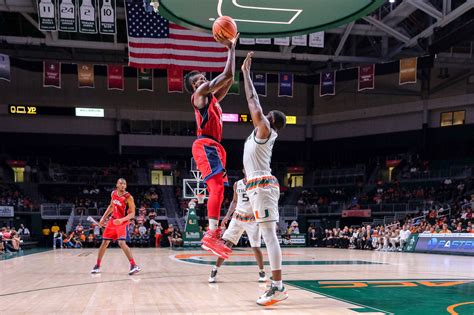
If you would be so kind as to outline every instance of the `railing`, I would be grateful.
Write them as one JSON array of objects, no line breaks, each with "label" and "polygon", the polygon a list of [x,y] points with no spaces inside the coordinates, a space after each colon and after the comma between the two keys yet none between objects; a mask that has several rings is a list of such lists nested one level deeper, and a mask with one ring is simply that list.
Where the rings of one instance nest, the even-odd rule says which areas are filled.
[{"label": "railing", "polygon": [[409,177],[403,177],[403,175],[399,177],[400,182],[407,182],[417,180],[439,180],[449,178],[453,179],[456,178],[464,178],[472,176],[472,167],[464,166],[458,166],[454,167],[449,168],[451,169],[431,170],[426,172],[422,171],[417,172],[413,173],[410,173]]},{"label": "railing", "polygon": [[74,209],[75,208],[74,204],[59,204],[44,203],[46,204],[41,204],[40,209],[42,219],[43,218],[65,218],[63,219],[69,218],[69,217]]},{"label": "railing", "polygon": [[[83,207],[75,207],[74,210],[74,214],[77,216],[91,216],[93,217],[102,216],[105,212],[107,208],[105,207],[96,208],[96,207],[87,208]],[[153,211],[156,213],[156,218],[159,220],[165,220],[168,218],[167,213],[167,209],[165,208],[147,208],[145,213],[149,213]],[[138,215],[138,208],[136,211],[136,215]]]}]

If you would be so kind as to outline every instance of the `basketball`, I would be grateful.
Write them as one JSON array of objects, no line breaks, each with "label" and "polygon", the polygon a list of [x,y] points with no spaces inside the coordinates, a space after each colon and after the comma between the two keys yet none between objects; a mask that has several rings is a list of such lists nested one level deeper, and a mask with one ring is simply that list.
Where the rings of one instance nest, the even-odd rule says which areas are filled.
[{"label": "basketball", "polygon": [[213,35],[215,40],[218,42],[222,42],[226,40],[231,40],[235,38],[237,34],[237,26],[235,22],[231,17],[227,16],[221,16],[214,21],[212,28]]}]

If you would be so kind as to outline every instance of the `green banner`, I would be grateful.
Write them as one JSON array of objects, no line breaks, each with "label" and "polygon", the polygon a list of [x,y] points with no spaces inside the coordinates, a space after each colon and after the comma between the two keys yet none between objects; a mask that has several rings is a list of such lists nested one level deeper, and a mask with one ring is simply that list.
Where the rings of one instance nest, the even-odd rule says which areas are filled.
[{"label": "green banner", "polygon": [[415,250],[416,245],[418,240],[418,234],[411,234],[408,239],[406,244],[405,245],[403,249],[404,252],[414,252]]},{"label": "green banner", "polygon": [[154,90],[153,83],[153,69],[150,69],[141,68],[137,69],[137,75],[138,79],[137,84],[137,90],[140,91],[146,90],[147,91],[152,91]]},{"label": "green banner", "polygon": [[202,232],[200,232],[198,220],[195,209],[191,208],[188,212],[187,216],[186,221],[185,231],[183,235],[184,247],[197,247],[201,246]]}]

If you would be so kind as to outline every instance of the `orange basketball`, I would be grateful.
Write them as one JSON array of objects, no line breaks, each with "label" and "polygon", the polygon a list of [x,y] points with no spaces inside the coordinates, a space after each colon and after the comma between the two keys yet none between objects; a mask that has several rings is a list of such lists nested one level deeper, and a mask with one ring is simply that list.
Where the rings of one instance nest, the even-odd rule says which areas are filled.
[{"label": "orange basketball", "polygon": [[217,42],[221,42],[225,40],[231,40],[235,38],[237,34],[237,26],[235,22],[231,17],[227,16],[221,16],[214,21],[212,29],[213,35],[215,39]]}]

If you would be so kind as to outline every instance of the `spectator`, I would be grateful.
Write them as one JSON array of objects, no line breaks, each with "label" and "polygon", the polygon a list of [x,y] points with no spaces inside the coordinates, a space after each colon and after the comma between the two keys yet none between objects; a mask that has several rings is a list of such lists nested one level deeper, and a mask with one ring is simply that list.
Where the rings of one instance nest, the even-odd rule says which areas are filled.
[{"label": "spectator", "polygon": [[28,228],[27,228],[22,224],[20,224],[20,229],[19,227],[18,234],[21,236],[30,236],[30,232]]},{"label": "spectator", "polygon": [[411,233],[408,228],[407,225],[404,225],[402,231],[400,231],[400,251],[402,250],[407,242],[409,237],[411,234]]},{"label": "spectator", "polygon": [[311,229],[308,234],[308,240],[309,246],[313,247],[317,247],[318,239],[315,228],[311,228]]},{"label": "spectator", "polygon": [[53,226],[51,228],[51,233],[54,233],[59,232],[60,229],[56,222],[55,222]]},{"label": "spectator", "polygon": [[147,231],[146,227],[142,224],[141,223],[138,229],[139,232],[141,236],[144,236],[145,235]]},{"label": "spectator", "polygon": [[448,226],[445,222],[442,226],[442,229],[438,232],[441,233],[445,234],[448,233],[452,233],[451,230],[449,230]]},{"label": "spectator", "polygon": [[54,232],[53,237],[53,249],[56,249],[57,242],[59,242],[59,248],[63,248],[63,233],[59,230],[56,232]]},{"label": "spectator", "polygon": [[76,234],[79,235],[83,232],[84,229],[81,223],[79,222],[75,229]]}]

